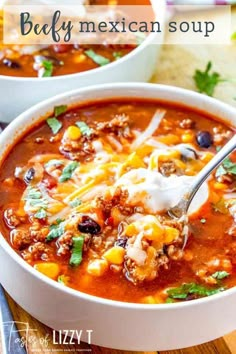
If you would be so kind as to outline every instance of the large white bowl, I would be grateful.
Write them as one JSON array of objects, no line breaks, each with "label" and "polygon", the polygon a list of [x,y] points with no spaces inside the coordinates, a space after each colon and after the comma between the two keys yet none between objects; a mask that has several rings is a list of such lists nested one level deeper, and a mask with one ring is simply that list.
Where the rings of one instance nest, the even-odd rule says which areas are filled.
[{"label": "large white bowl", "polygon": [[[152,32],[144,41],[141,45],[119,60],[98,68],[84,72],[67,75],[44,78],[31,78],[4,76],[0,74],[0,102],[1,106],[0,113],[0,121],[9,122],[22,112],[42,100],[70,90],[96,84],[118,82],[147,82],[151,77],[155,69],[163,38],[163,33],[158,35],[158,45],[157,42],[157,34]],[[153,7],[156,14],[158,10],[158,20],[161,24],[162,28],[164,27],[165,13],[165,0],[158,0],[158,6],[155,0],[153,2]]]},{"label": "large white bowl", "polygon": [[[59,284],[36,271],[17,255],[4,238],[0,236],[0,281],[9,294],[27,311],[36,318],[48,326],[58,330],[93,330],[92,337],[92,342],[98,345],[113,348],[131,350],[147,351],[176,349],[195,345],[215,339],[236,328],[236,287],[210,297],[183,303],[150,305],[126,303],[103,299],[73,290]],[[2,158],[14,141],[35,122],[51,111],[55,105],[65,104],[69,106],[86,101],[115,97],[148,98],[177,103],[207,112],[211,115],[219,117],[229,124],[236,126],[236,110],[228,105],[209,97],[179,88],[152,84],[124,83],[95,86],[67,93],[45,101],[33,107],[19,116],[0,136],[0,157]],[[85,331],[82,340],[88,339]],[[111,286],[107,282],[107,287]]]}]

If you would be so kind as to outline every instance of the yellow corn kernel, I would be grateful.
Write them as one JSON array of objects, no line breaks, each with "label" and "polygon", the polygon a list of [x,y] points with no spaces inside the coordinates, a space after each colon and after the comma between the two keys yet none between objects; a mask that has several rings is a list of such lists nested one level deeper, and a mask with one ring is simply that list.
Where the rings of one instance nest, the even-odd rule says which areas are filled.
[{"label": "yellow corn kernel", "polygon": [[88,273],[94,276],[100,277],[101,276],[106,272],[108,268],[108,264],[106,260],[104,259],[96,259],[92,261],[88,264],[87,271]]},{"label": "yellow corn kernel", "polygon": [[153,296],[147,296],[143,298],[142,299],[142,303],[149,304],[156,304],[157,303],[155,297]]},{"label": "yellow corn kernel", "polygon": [[135,153],[133,153],[128,157],[126,163],[125,161],[125,166],[132,166],[134,168],[145,167],[145,165],[142,159],[134,152]]},{"label": "yellow corn kernel", "polygon": [[160,155],[159,157],[159,161],[166,162],[164,161],[169,161],[171,157],[172,158],[174,159],[177,158],[177,159],[180,158],[180,152],[176,150],[172,150],[174,151],[165,151],[167,152],[163,155]]},{"label": "yellow corn kernel", "polygon": [[163,233],[164,232],[162,227],[158,222],[154,222],[152,223],[146,224],[144,227],[145,234],[145,238],[148,240],[155,241],[160,241],[162,239]]},{"label": "yellow corn kernel", "polygon": [[213,189],[219,190],[223,190],[227,189],[227,185],[223,183],[218,182],[214,182],[213,187],[215,188]]},{"label": "yellow corn kernel", "polygon": [[191,143],[193,142],[195,137],[194,138],[194,134],[190,133],[186,133],[182,135],[181,139],[183,143]]},{"label": "yellow corn kernel", "polygon": [[176,166],[177,167],[181,169],[185,169],[186,168],[186,164],[182,161],[178,159],[175,159],[174,162]]},{"label": "yellow corn kernel", "polygon": [[14,179],[12,178],[6,178],[5,180],[4,178],[3,184],[8,187],[12,187],[14,184]]},{"label": "yellow corn kernel", "polygon": [[163,143],[167,145],[174,145],[180,143],[180,139],[179,136],[172,134],[168,134],[166,135],[165,135],[158,137],[158,140]]},{"label": "yellow corn kernel", "polygon": [[115,226],[119,224],[124,218],[123,214],[120,211],[117,207],[114,207],[113,209],[112,207],[111,216],[113,219],[113,223]]},{"label": "yellow corn kernel", "polygon": [[214,154],[210,152],[205,152],[207,153],[203,153],[205,154],[201,156],[201,161],[205,163],[207,163],[213,158]]},{"label": "yellow corn kernel", "polygon": [[85,61],[87,57],[83,54],[81,54],[77,55],[74,59],[74,63],[78,64],[84,62]]},{"label": "yellow corn kernel", "polygon": [[124,259],[125,252],[124,248],[118,246],[114,246],[103,254],[103,257],[109,262],[113,264],[117,264],[118,265],[123,263]]},{"label": "yellow corn kernel", "polygon": [[60,268],[58,264],[56,263],[49,262],[47,263],[41,263],[35,264],[34,268],[43,274],[52,279],[56,279],[58,276],[60,272]]},{"label": "yellow corn kernel", "polygon": [[63,183],[59,183],[56,189],[56,192],[59,194],[66,194],[68,195],[74,192],[75,191],[75,187],[69,183],[65,182]]},{"label": "yellow corn kernel", "polygon": [[154,149],[154,147],[149,145],[141,145],[141,147],[139,147],[136,151],[137,154],[142,158],[143,158],[151,153]]},{"label": "yellow corn kernel", "polygon": [[129,225],[125,228],[125,234],[126,236],[131,237],[137,234],[137,230],[135,224],[133,223]]},{"label": "yellow corn kernel", "polygon": [[221,196],[219,196],[217,192],[211,192],[210,194],[210,198],[211,202],[215,204],[216,203],[220,200]]},{"label": "yellow corn kernel", "polygon": [[63,209],[64,205],[62,204],[57,203],[59,204],[54,203],[56,204],[54,204],[48,208],[48,212],[52,214],[55,214],[59,212]]},{"label": "yellow corn kernel", "polygon": [[69,128],[68,126],[66,133],[68,138],[72,140],[76,140],[80,138],[81,136],[81,132],[79,128],[75,126],[70,126]]},{"label": "yellow corn kernel", "polygon": [[165,243],[170,243],[174,241],[174,240],[178,238],[180,233],[177,229],[167,226],[165,228]]}]

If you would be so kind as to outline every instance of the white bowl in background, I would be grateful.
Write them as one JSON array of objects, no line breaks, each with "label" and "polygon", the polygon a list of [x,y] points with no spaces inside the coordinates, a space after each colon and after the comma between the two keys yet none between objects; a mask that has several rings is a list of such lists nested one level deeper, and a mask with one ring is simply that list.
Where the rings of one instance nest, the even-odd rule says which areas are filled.
[{"label": "white bowl in background", "polygon": [[[104,66],[90,70],[84,72],[46,78],[39,78],[35,77],[31,78],[7,76],[0,75],[0,94],[1,92],[0,103],[1,107],[0,112],[0,121],[9,122],[22,112],[38,102],[66,91],[96,84],[118,82],[147,82],[153,74],[156,67],[158,56],[161,48],[161,44],[156,44],[157,34],[153,32],[145,39],[141,45],[120,59]],[[164,29],[165,13],[165,0],[158,0],[158,7],[156,2],[152,0],[153,2],[153,7],[156,14],[158,10],[158,20],[161,24]],[[158,42],[163,41],[163,33],[158,35]]]},{"label": "white bowl in background", "polygon": [[[50,279],[38,272],[24,261],[10,246],[2,235],[0,241],[0,282],[17,303],[33,316],[43,323],[57,330],[83,330],[82,340],[87,340],[86,330],[93,330],[92,341],[96,345],[119,349],[147,351],[176,349],[195,345],[212,340],[236,329],[236,287],[210,297],[182,303],[149,305],[127,303],[109,300],[89,295],[66,287]],[[218,117],[230,124],[236,126],[236,110],[232,107],[207,96],[175,87],[151,84],[129,83],[116,83],[118,84],[99,85],[73,91],[47,100],[38,104],[20,115],[0,136],[0,158],[2,159],[9,148],[33,123],[39,121],[47,114],[52,112],[54,106],[64,104],[71,106],[79,103],[117,97],[143,98],[154,99],[180,104]]]}]

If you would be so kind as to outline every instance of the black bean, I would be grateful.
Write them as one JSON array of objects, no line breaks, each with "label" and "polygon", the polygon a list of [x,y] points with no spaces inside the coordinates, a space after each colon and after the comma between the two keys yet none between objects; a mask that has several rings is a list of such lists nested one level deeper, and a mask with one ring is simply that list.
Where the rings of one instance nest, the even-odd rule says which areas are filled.
[{"label": "black bean", "polygon": [[127,237],[120,237],[120,239],[119,237],[115,243],[115,245],[121,247],[125,248],[127,243],[128,239]]},{"label": "black bean", "polygon": [[3,64],[8,67],[14,69],[20,69],[21,66],[20,65],[18,62],[10,60],[11,59],[4,58],[3,60]]},{"label": "black bean", "polygon": [[25,174],[24,177],[24,181],[28,184],[32,181],[35,175],[35,170],[34,168],[30,168]]},{"label": "black bean", "polygon": [[83,233],[89,233],[93,235],[98,234],[101,230],[101,228],[99,224],[91,218],[88,216],[84,216],[86,215],[82,216],[82,220],[81,221],[78,225],[78,230]]},{"label": "black bean", "polygon": [[213,141],[212,135],[207,131],[200,131],[197,135],[196,139],[199,146],[203,148],[208,148],[212,145]]}]

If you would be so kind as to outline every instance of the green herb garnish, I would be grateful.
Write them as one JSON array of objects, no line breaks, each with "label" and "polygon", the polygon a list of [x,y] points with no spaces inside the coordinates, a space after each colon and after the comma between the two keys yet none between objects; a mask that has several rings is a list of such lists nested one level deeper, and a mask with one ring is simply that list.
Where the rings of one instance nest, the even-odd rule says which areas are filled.
[{"label": "green herb garnish", "polygon": [[110,61],[108,58],[107,58],[95,53],[92,49],[85,51],[85,54],[90,58],[97,64],[101,66],[103,66],[111,62]]},{"label": "green herb garnish", "polygon": [[221,82],[227,81],[223,79],[222,79],[220,74],[216,72],[210,73],[212,67],[212,63],[213,62],[209,61],[206,67],[205,71],[196,70],[194,75],[193,77],[197,88],[200,93],[205,93],[209,96],[212,96],[214,92],[216,86]]},{"label": "green herb garnish", "polygon": [[52,61],[44,60],[43,62],[42,60],[42,65],[44,69],[44,72],[42,76],[45,77],[51,77],[53,72],[53,65]]},{"label": "green herb garnish", "polygon": [[218,280],[221,280],[229,276],[230,274],[228,272],[224,271],[219,271],[215,272],[213,275],[212,273],[212,277]]},{"label": "green herb garnish", "polygon": [[232,162],[230,158],[228,156],[223,162],[221,166],[216,170],[216,177],[218,177],[229,173],[235,175],[236,175],[236,163]]},{"label": "green herb garnish", "polygon": [[198,296],[196,297],[201,297],[210,296],[218,293],[224,290],[224,288],[212,289],[207,288],[204,286],[194,283],[185,283],[179,287],[173,288],[168,290],[167,293],[170,299],[177,299],[181,300],[182,299],[186,299],[190,294]]},{"label": "green herb garnish", "polygon": [[61,236],[64,232],[64,225],[65,227],[63,220],[59,219],[57,219],[56,223],[51,225],[50,226],[50,231],[46,238],[46,241],[50,241]]},{"label": "green herb garnish", "polygon": [[80,130],[82,135],[91,136],[92,132],[92,130],[85,122],[81,121],[79,122],[74,123],[79,127]]},{"label": "green herb garnish", "polygon": [[78,266],[82,261],[82,254],[83,250],[84,238],[83,236],[77,236],[79,237],[74,237],[72,238],[73,242],[72,251],[71,257],[69,263],[72,266]]},{"label": "green herb garnish", "polygon": [[122,58],[122,52],[113,52],[113,57],[117,60],[121,58]]},{"label": "green herb garnish", "polygon": [[43,166],[46,168],[54,166],[57,167],[64,165],[64,161],[62,160],[53,159],[49,161]]},{"label": "green herb garnish", "polygon": [[53,134],[57,134],[61,128],[62,126],[62,124],[57,118],[53,117],[52,118],[48,118],[47,121],[47,123],[51,129],[53,133]]},{"label": "green herb garnish", "polygon": [[76,198],[70,202],[69,205],[74,208],[79,206],[83,203],[82,202],[79,198]]},{"label": "green herb garnish", "polygon": [[75,170],[79,165],[79,163],[75,161],[71,162],[62,170],[62,173],[60,177],[59,178],[59,182],[64,182],[68,180],[72,177],[72,175]]},{"label": "green herb garnish", "polygon": [[68,283],[70,278],[68,277],[70,276],[63,275],[63,274],[58,277],[58,282],[66,286]]},{"label": "green herb garnish", "polygon": [[62,105],[58,106],[55,106],[54,109],[54,113],[55,117],[57,117],[63,113],[65,113],[67,109],[67,105]]},{"label": "green herb garnish", "polygon": [[35,218],[39,219],[43,219],[47,217],[47,213],[45,209],[44,208],[40,208],[34,216]]},{"label": "green herb garnish", "polygon": [[165,302],[168,303],[174,303],[174,299],[173,299],[169,297],[168,297]]},{"label": "green herb garnish", "polygon": [[24,199],[28,205],[29,207],[42,208],[46,209],[48,204],[47,200],[44,199],[41,192],[36,188],[28,187],[26,196]]}]

